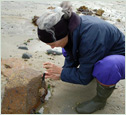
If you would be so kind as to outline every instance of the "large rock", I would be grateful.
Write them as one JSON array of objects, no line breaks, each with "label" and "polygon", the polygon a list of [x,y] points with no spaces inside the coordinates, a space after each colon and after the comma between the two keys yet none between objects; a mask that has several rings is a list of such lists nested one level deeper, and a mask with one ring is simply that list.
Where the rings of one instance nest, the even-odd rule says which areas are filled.
[{"label": "large rock", "polygon": [[18,70],[27,68],[30,67],[26,64],[27,63],[23,61],[25,60],[18,58],[11,58],[7,59],[1,59],[1,73],[3,76],[8,78],[12,73]]},{"label": "large rock", "polygon": [[20,58],[11,58],[7,59],[1,59],[1,102],[4,96],[4,92],[5,86],[8,80],[8,79],[11,75],[12,74],[16,71],[22,69],[28,68],[29,66],[25,63],[27,62]]},{"label": "large rock", "polygon": [[[30,112],[32,109],[37,107],[40,103],[39,90],[41,87],[41,73],[35,70],[29,68],[25,68],[28,66],[24,66],[23,62],[22,61],[20,62],[17,58],[18,62],[17,64],[14,60],[14,59],[10,59],[8,62],[8,60],[4,61],[2,59],[2,73],[5,78],[4,74],[8,78],[7,82],[5,86],[4,95],[2,101],[2,114],[25,114],[30,113]],[[15,62],[13,63],[12,63],[13,61]],[[8,72],[7,73],[7,74],[4,73]]]},{"label": "large rock", "polygon": [[9,76],[8,83],[6,84],[5,91],[2,103],[2,114],[25,114],[30,113],[31,110],[37,106],[40,101],[39,94],[39,90],[41,87],[41,77],[40,72],[38,72],[32,69],[25,69],[14,72],[10,77]]}]

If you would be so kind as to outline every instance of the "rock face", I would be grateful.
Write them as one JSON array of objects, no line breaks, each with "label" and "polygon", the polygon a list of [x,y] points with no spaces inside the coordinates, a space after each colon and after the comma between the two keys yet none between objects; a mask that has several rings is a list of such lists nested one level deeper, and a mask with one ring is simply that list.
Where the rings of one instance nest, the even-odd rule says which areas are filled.
[{"label": "rock face", "polygon": [[[37,107],[40,102],[39,91],[39,90],[41,87],[41,73],[35,70],[28,68],[22,69],[15,69],[15,71],[11,72],[10,76],[7,74],[8,79],[6,84],[3,98],[2,103],[2,114],[29,114],[32,109]],[[9,69],[11,69],[13,65],[14,64],[10,65],[8,64],[6,67]],[[6,71],[3,71],[3,75],[4,73]]]},{"label": "rock face", "polygon": [[1,62],[1,74],[7,78],[10,77],[11,74],[16,71],[20,69],[24,69],[29,67],[24,61],[23,59],[15,58],[11,58],[7,59],[2,59]]}]

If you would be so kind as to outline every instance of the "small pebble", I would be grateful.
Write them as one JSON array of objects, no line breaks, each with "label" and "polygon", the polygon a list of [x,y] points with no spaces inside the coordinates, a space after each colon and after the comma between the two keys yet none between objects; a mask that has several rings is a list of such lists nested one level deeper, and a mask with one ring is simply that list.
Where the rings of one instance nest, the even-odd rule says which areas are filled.
[{"label": "small pebble", "polygon": [[33,56],[31,54],[25,53],[22,55],[23,60],[24,59],[29,59]]},{"label": "small pebble", "polygon": [[58,55],[62,55],[62,52],[50,49],[48,51],[47,49],[47,54]]},{"label": "small pebble", "polygon": [[19,46],[18,49],[28,50],[28,48],[24,46]]},{"label": "small pebble", "polygon": [[25,45],[27,45],[27,42],[24,42]]},{"label": "small pebble", "polygon": [[120,19],[117,19],[118,22],[121,22]]}]

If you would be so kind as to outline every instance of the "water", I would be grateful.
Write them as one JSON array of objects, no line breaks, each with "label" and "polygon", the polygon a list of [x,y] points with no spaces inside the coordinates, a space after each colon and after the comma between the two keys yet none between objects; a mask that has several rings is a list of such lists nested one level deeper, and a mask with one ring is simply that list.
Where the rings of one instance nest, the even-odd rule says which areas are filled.
[{"label": "water", "polygon": [[42,106],[39,111],[39,113],[43,114],[44,110],[44,108]]},{"label": "water", "polygon": [[[46,113],[45,111],[48,111],[48,108],[45,109],[44,105],[46,104],[41,104],[39,108],[38,107],[38,112],[42,114],[45,112]],[[48,101],[51,96],[51,90],[52,89],[48,88],[48,92],[45,98],[45,101]]]},{"label": "water", "polygon": [[48,91],[48,92],[45,98],[46,101],[48,101],[51,96],[51,92],[49,88]]}]

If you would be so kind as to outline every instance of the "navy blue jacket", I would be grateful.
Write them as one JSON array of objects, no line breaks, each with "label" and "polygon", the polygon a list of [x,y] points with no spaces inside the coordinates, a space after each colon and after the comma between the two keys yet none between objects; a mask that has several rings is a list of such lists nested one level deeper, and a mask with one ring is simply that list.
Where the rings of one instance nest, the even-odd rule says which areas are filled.
[{"label": "navy blue jacket", "polygon": [[66,82],[85,85],[89,83],[93,78],[92,74],[94,65],[98,60],[102,59],[106,56],[115,54],[124,55],[125,55],[125,37],[123,33],[117,28],[111,24],[108,23],[103,20],[96,17],[90,16],[82,16],[80,17],[74,13],[73,13],[71,18],[69,22],[69,29],[72,41],[72,50],[71,48],[72,53],[71,55],[66,51],[67,54],[65,58],[65,61],[62,72],[61,73],[61,80]]}]

